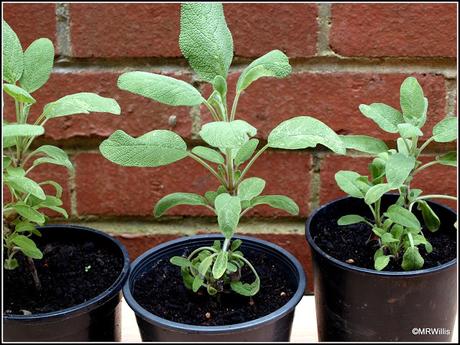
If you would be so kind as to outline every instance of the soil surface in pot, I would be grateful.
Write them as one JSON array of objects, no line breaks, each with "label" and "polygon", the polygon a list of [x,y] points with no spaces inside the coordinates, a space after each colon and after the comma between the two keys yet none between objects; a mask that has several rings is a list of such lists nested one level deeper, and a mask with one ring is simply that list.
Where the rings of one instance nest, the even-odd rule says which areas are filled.
[{"label": "soil surface in pot", "polygon": [[4,278],[4,304],[3,309],[5,314],[14,314],[18,315],[44,313],[60,310],[77,305],[97,296],[111,286],[120,274],[123,264],[123,257],[95,241],[72,238],[68,240],[61,238],[42,243],[38,240],[38,246],[44,254],[43,260],[34,260],[42,287],[41,291],[37,291],[33,283],[32,277],[22,254],[17,255],[20,266],[14,270],[3,270]]},{"label": "soil surface in pot", "polygon": [[[318,246],[329,255],[344,262],[363,268],[374,269],[374,253],[378,248],[378,244],[376,240],[372,240],[368,242],[369,236],[373,234],[370,226],[363,223],[354,224],[346,226],[337,226],[337,220],[340,216],[328,214],[328,217],[320,217],[315,223],[315,228],[322,230],[317,234],[313,235],[313,239]],[[429,255],[426,251],[423,245],[418,246],[420,253],[425,261],[423,268],[429,268],[438,266],[456,258],[456,232],[454,227],[446,225],[445,229],[441,224],[441,228],[437,232],[433,233],[425,229],[422,230],[425,236],[433,247],[433,251]],[[398,261],[392,259],[384,271],[405,271],[401,268],[402,256]],[[345,213],[346,211],[342,214],[351,214],[356,212]]]},{"label": "soil surface in pot", "polygon": [[[206,326],[229,325],[249,321],[266,315],[285,305],[293,295],[297,288],[285,265],[268,255],[250,249],[243,251],[255,268],[261,278],[261,286],[258,294],[251,298],[238,295],[232,291],[220,294],[220,297],[209,296],[203,287],[196,294],[184,286],[179,267],[170,264],[167,258],[160,259],[152,269],[144,274],[136,283],[133,295],[137,302],[148,311],[162,318],[179,323]],[[254,277],[249,269],[244,265],[242,272],[242,282],[252,282]],[[191,251],[187,250],[186,255]]]}]

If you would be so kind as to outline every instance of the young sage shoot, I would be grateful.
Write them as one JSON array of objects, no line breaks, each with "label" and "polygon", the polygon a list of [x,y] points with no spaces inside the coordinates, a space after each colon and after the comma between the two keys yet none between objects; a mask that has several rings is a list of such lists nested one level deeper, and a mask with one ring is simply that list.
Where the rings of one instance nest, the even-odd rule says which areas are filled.
[{"label": "young sage shoot", "polygon": [[[427,253],[432,252],[432,247],[424,235],[423,231],[435,232],[440,228],[441,222],[426,200],[440,198],[456,200],[454,196],[434,194],[424,195],[420,189],[412,188],[411,183],[415,175],[434,164],[457,167],[457,153],[454,151],[438,156],[432,162],[422,163],[420,156],[424,150],[431,142],[444,143],[455,141],[457,137],[457,117],[448,116],[434,126],[430,138],[419,146],[420,139],[423,135],[422,129],[427,119],[428,101],[416,78],[408,77],[402,84],[400,90],[400,103],[401,111],[382,103],[374,103],[369,105],[361,104],[359,108],[363,115],[371,119],[384,131],[398,134],[395,149],[389,149],[382,140],[362,135],[349,135],[341,137],[347,148],[373,155],[374,159],[369,166],[369,176],[363,176],[353,171],[340,171],[336,173],[335,178],[338,185],[343,191],[353,197],[363,199],[370,209],[373,219],[369,220],[359,215],[345,215],[338,220],[338,225],[347,225],[363,222],[372,228],[371,240],[376,240],[377,246],[374,257],[374,266],[376,270],[383,270],[393,260],[400,262],[403,270],[415,270],[423,267],[425,261],[419,251],[419,246],[424,246]],[[399,195],[398,201],[385,210],[381,210],[381,199],[384,193],[396,191]],[[423,220],[423,225],[413,213],[415,207],[420,210]]]}]

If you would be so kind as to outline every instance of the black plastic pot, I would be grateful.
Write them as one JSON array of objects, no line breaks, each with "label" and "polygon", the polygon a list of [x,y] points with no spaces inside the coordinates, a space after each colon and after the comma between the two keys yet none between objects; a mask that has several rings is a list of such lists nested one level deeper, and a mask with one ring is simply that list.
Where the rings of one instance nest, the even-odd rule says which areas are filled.
[{"label": "black plastic pot", "polygon": [[[333,258],[316,245],[314,238],[323,230],[316,225],[321,218],[337,219],[341,216],[351,213],[370,217],[369,210],[362,200],[350,197],[345,197],[326,204],[315,211],[306,223],[306,236],[312,252],[314,275],[314,287],[319,341],[451,341],[457,310],[457,260],[455,259],[436,267],[413,271],[401,272],[379,271],[357,267]],[[453,224],[456,219],[456,212],[440,204],[429,202],[430,206],[439,216],[443,224]],[[390,202],[394,202],[398,196],[386,194],[382,200],[382,209],[386,209]],[[452,229],[444,229],[438,231],[457,231],[453,226]]]},{"label": "black plastic pot", "polygon": [[73,238],[91,237],[98,244],[112,249],[114,253],[123,257],[123,268],[117,278],[109,288],[97,296],[79,305],[53,312],[29,315],[3,315],[3,341],[41,342],[56,341],[120,341],[121,331],[121,290],[128,277],[129,269],[129,258],[125,247],[117,240],[103,232],[86,227],[73,225],[48,225],[40,228],[43,239],[60,237]]},{"label": "black plastic pot", "polygon": [[294,313],[295,306],[299,303],[304,293],[306,282],[305,274],[301,265],[296,258],[280,247],[269,242],[250,237],[238,236],[234,237],[243,240],[242,250],[253,249],[275,257],[290,272],[297,289],[292,298],[281,308],[263,317],[247,322],[222,326],[200,326],[184,324],[170,321],[159,317],[149,312],[137,303],[132,294],[136,281],[150,268],[153,263],[162,258],[169,258],[175,255],[182,255],[184,248],[195,248],[205,245],[212,245],[214,240],[224,240],[221,235],[197,235],[187,238],[183,238],[163,243],[149,250],[135,260],[131,266],[131,273],[128,280],[123,289],[124,296],[130,307],[134,310],[141,335],[143,341],[193,341],[197,342],[242,341],[289,341]]}]

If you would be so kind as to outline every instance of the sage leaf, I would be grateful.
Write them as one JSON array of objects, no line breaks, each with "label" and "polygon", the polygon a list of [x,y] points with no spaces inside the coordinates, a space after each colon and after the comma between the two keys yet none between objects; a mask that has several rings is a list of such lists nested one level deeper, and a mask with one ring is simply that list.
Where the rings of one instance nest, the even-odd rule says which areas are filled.
[{"label": "sage leaf", "polygon": [[422,200],[417,200],[418,205],[418,209],[421,210],[421,211],[425,226],[432,232],[436,232],[439,228],[441,224],[441,222],[439,218],[426,201]]},{"label": "sage leaf", "polygon": [[205,198],[199,195],[192,193],[173,193],[168,195],[167,195],[160,199],[155,206],[154,211],[155,217],[159,217],[165,213],[168,210],[173,207],[180,205],[187,205],[204,206],[208,206]]},{"label": "sage leaf", "polygon": [[217,256],[213,266],[212,269],[212,274],[215,279],[219,279],[223,276],[227,269],[228,259],[228,252],[220,251]]},{"label": "sage leaf", "polygon": [[418,248],[414,246],[415,247],[408,247],[404,253],[402,262],[401,267],[406,271],[419,269],[423,267],[424,261],[423,257],[420,255],[419,250]]},{"label": "sage leaf", "polygon": [[448,116],[442,120],[433,127],[433,140],[437,142],[449,142],[453,141],[457,139],[457,133],[458,121],[457,117],[452,116]]},{"label": "sage leaf", "polygon": [[215,200],[215,207],[218,219],[218,224],[226,239],[230,239],[232,237],[235,230],[238,224],[241,211],[241,202],[238,196],[232,196],[228,193],[224,193],[217,196]]},{"label": "sage leaf", "polygon": [[232,242],[230,250],[232,251],[236,251],[241,245],[243,242],[241,240],[237,239]]},{"label": "sage leaf", "polygon": [[299,215],[299,208],[297,204],[290,198],[286,196],[280,195],[265,195],[263,196],[258,196],[251,200],[251,207],[264,204],[268,205],[274,208],[281,209],[287,212],[292,215]]},{"label": "sage leaf", "polygon": [[409,123],[404,123],[402,124],[398,124],[398,131],[402,138],[406,138],[404,139],[415,137],[419,137],[423,136],[423,132],[416,126],[413,125]]},{"label": "sage leaf", "polygon": [[31,104],[35,103],[36,101],[27,91],[20,87],[16,85],[12,84],[3,84],[3,90],[17,101],[20,102]]},{"label": "sage leaf", "polygon": [[2,132],[2,138],[17,137],[29,137],[42,135],[45,132],[44,127],[38,125],[22,124],[7,124],[3,125]]},{"label": "sage leaf", "polygon": [[48,38],[41,38],[36,40],[28,47],[24,53],[24,69],[19,82],[22,88],[31,93],[43,86],[49,79],[52,69],[54,61],[54,49],[53,44]]},{"label": "sage leaf", "polygon": [[196,277],[195,275],[192,285],[192,290],[193,292],[197,292],[204,282],[202,278],[201,278],[197,275]]},{"label": "sage leaf", "polygon": [[46,155],[45,157],[41,157],[34,160],[33,166],[37,166],[41,164],[48,163],[63,166],[72,171],[74,170],[73,166],[66,152],[60,148],[50,145],[43,145],[36,149],[32,154],[42,153]]},{"label": "sage leaf", "polygon": [[37,182],[24,176],[6,176],[3,181],[17,191],[33,195],[42,200],[47,199],[43,190]]},{"label": "sage leaf", "polygon": [[182,268],[187,268],[191,266],[191,262],[186,258],[179,256],[174,256],[169,260],[171,264],[178,266]]},{"label": "sage leaf", "polygon": [[408,156],[401,153],[398,153],[391,155],[386,163],[385,172],[388,184],[394,189],[401,187],[404,183],[411,173],[415,166],[416,161],[414,157]]},{"label": "sage leaf", "polygon": [[380,248],[375,252],[374,257],[374,268],[378,271],[380,271],[384,269],[388,264],[390,260],[390,256],[384,254],[383,250],[384,249]]},{"label": "sage leaf", "polygon": [[398,205],[391,205],[388,209],[385,215],[395,223],[414,230],[420,230],[421,226],[419,221],[415,215],[405,208]]},{"label": "sage leaf", "polygon": [[457,152],[455,151],[450,151],[452,152],[444,153],[446,154],[436,156],[436,162],[437,160],[440,164],[450,166],[456,167],[457,165]]},{"label": "sage leaf", "polygon": [[100,96],[94,93],[84,92],[68,95],[61,98],[56,101],[49,103],[44,107],[43,114],[46,118],[52,118],[76,114],[88,114],[91,112],[101,112],[119,115],[121,111],[120,107],[114,99]]},{"label": "sage leaf", "polygon": [[198,273],[203,277],[205,276],[212,264],[215,256],[213,253],[202,260],[198,267]]},{"label": "sage leaf", "polygon": [[212,82],[216,75],[220,75],[226,79],[229,67],[233,58],[233,42],[232,37],[225,20],[222,3],[182,3],[181,8],[179,45],[184,56],[197,74],[205,81]]},{"label": "sage leaf", "polygon": [[385,104],[381,103],[374,103],[369,105],[361,104],[359,107],[359,109],[364,116],[371,119],[383,130],[390,133],[397,133],[398,129],[397,125],[404,122],[402,114],[397,110]]},{"label": "sage leaf", "polygon": [[125,73],[120,76],[117,84],[120,89],[149,98],[156,101],[173,106],[191,106],[198,105],[204,102],[205,100],[201,95],[199,91],[189,84],[184,81],[170,77],[152,73],[139,71]]},{"label": "sage leaf", "polygon": [[17,235],[13,237],[12,241],[15,245],[19,247],[22,252],[27,256],[33,259],[41,259],[43,258],[43,254],[37,247],[33,240],[32,240],[26,236],[22,235]]},{"label": "sage leaf", "polygon": [[2,50],[3,72],[3,79],[9,83],[14,83],[19,80],[22,74],[23,70],[23,60],[24,60],[22,47],[20,42],[16,34],[12,29],[6,22],[7,21],[2,20],[2,34],[3,40]]},{"label": "sage leaf", "polygon": [[45,222],[45,218],[44,215],[24,203],[16,203],[16,204],[12,206],[17,212],[20,215],[26,219],[30,221],[41,225]]},{"label": "sage leaf", "polygon": [[333,151],[340,154],[345,154],[346,150],[344,144],[338,135],[330,128],[322,122],[314,118],[307,116],[298,116],[282,122],[275,128],[271,132],[268,137],[268,146],[273,148],[290,149],[302,149],[310,147],[314,147],[318,144],[321,144],[327,147]]},{"label": "sage leaf", "polygon": [[358,223],[366,221],[365,220],[365,218],[361,216],[353,214],[351,215],[346,215],[339,218],[337,223],[341,226],[349,225]]},{"label": "sage leaf", "polygon": [[369,136],[361,135],[340,135],[341,140],[344,142],[346,148],[356,150],[361,152],[373,154],[377,154],[382,152],[386,152],[388,149],[387,145],[382,140],[374,138]]},{"label": "sage leaf", "polygon": [[357,179],[362,176],[357,173],[352,171],[348,171],[340,170],[335,175],[335,179],[337,184],[341,190],[353,197],[358,198],[364,198],[366,193],[363,190],[361,186],[357,183]]},{"label": "sage leaf", "polygon": [[195,146],[191,151],[191,152],[200,157],[214,163],[221,164],[225,164],[225,161],[222,155],[218,152],[210,148],[205,147],[201,146]]},{"label": "sage leaf", "polygon": [[203,126],[199,133],[200,136],[208,145],[222,149],[238,149],[244,145],[248,141],[250,137],[255,136],[257,132],[256,128],[255,128],[248,123],[242,120],[234,120],[236,121],[227,122],[221,121],[208,123]]},{"label": "sage leaf", "polygon": [[214,90],[218,92],[220,95],[222,100],[223,99],[224,99],[227,92],[227,83],[225,79],[225,78],[220,75],[216,75],[212,83],[213,85]]},{"label": "sage leaf", "polygon": [[393,189],[390,185],[386,183],[381,183],[383,184],[378,184],[370,188],[365,195],[364,199],[366,204],[371,205],[375,203],[376,201],[380,200],[383,195]]},{"label": "sage leaf", "polygon": [[398,152],[407,156],[410,156],[410,152],[409,152],[408,148],[410,148],[412,144],[412,141],[409,139],[397,138],[397,146]]},{"label": "sage leaf", "polygon": [[252,283],[243,283],[240,281],[232,281],[230,284],[231,289],[237,293],[244,296],[248,297],[253,296],[259,291],[260,287],[260,279],[257,277],[255,281]]},{"label": "sage leaf", "polygon": [[256,197],[262,193],[265,187],[266,182],[262,179],[257,177],[252,177],[244,180],[239,184],[238,189],[238,197],[239,197],[241,201],[251,200],[255,197]]},{"label": "sage leaf", "polygon": [[288,57],[284,53],[279,50],[274,50],[255,60],[248,66],[243,71],[238,80],[236,88],[238,94],[244,90],[254,81],[262,77],[269,77],[282,78],[286,77],[291,73],[292,69],[289,63]]},{"label": "sage leaf", "polygon": [[425,103],[424,94],[422,89],[416,78],[412,77],[408,77],[402,82],[400,89],[400,104],[403,115],[406,121],[413,122],[417,123],[417,120],[421,118],[425,111]]},{"label": "sage leaf", "polygon": [[258,139],[253,138],[246,142],[237,152],[235,156],[234,162],[237,167],[246,161],[252,156],[256,149],[259,143]]},{"label": "sage leaf", "polygon": [[133,138],[121,130],[117,130],[107,139],[102,142],[99,148],[103,156],[114,163],[124,166],[149,167],[156,167],[166,165],[182,159],[187,156],[187,149],[185,141],[178,135],[172,131],[164,130],[155,130],[147,133],[137,138]]}]

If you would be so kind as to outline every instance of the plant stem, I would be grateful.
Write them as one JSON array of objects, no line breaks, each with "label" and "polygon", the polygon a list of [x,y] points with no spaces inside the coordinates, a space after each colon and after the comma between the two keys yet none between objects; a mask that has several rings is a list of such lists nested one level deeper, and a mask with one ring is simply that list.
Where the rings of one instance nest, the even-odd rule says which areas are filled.
[{"label": "plant stem", "polygon": [[259,150],[252,158],[246,166],[242,172],[237,182],[236,183],[235,188],[237,188],[239,184],[242,180],[244,176],[254,163],[261,154],[268,148],[268,144],[267,144]]},{"label": "plant stem", "polygon": [[457,197],[447,195],[443,195],[433,194],[431,195],[426,195],[418,197],[416,200],[420,200],[436,198],[440,199],[457,200]]},{"label": "plant stem", "polygon": [[419,155],[431,142],[435,139],[432,137],[430,138],[423,144],[422,145],[419,150]]},{"label": "plant stem", "polygon": [[232,153],[231,149],[227,149],[226,152],[226,163],[228,182],[228,186],[227,191],[228,189],[229,194],[234,195],[236,190],[234,187],[234,170]]},{"label": "plant stem", "polygon": [[39,292],[41,289],[41,284],[33,259],[29,257],[27,257],[27,260],[28,266],[34,282],[35,287]]},{"label": "plant stem", "polygon": [[218,174],[212,167],[199,157],[190,152],[188,152],[188,156],[190,157],[199,163],[212,173],[218,180],[222,185],[228,187],[226,181],[223,180],[221,176],[218,175]]},{"label": "plant stem", "polygon": [[411,175],[414,175],[420,172],[420,171],[425,169],[436,164],[440,164],[439,163],[438,161],[432,161],[430,162],[425,164],[414,170],[413,174]]},{"label": "plant stem", "polygon": [[235,119],[235,115],[237,106],[239,99],[240,94],[241,93],[237,92],[234,99],[232,106],[231,114],[230,119],[230,121],[233,121]]},{"label": "plant stem", "polygon": [[215,109],[205,100],[204,104],[206,105],[209,110],[214,121],[221,121],[221,120],[218,115],[215,111]]}]

